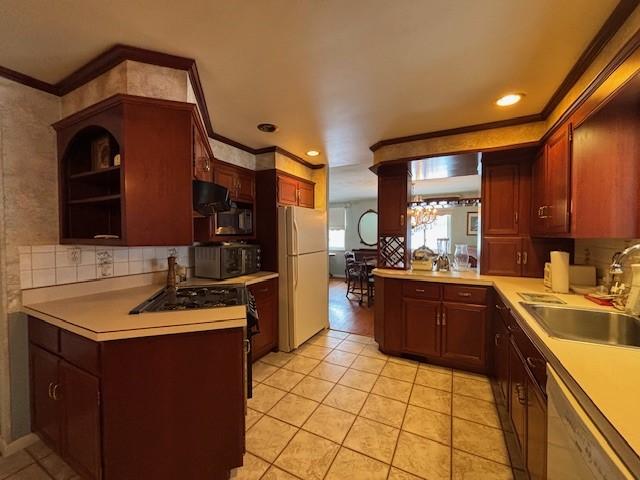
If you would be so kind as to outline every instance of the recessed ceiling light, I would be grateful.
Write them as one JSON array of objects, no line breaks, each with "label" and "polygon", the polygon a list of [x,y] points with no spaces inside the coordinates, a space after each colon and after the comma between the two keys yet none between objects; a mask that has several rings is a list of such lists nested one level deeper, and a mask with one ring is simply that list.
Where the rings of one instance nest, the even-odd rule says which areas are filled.
[{"label": "recessed ceiling light", "polygon": [[321,153],[315,150],[310,150],[306,152],[307,155],[313,157],[317,156]]},{"label": "recessed ceiling light", "polygon": [[261,123],[257,125],[258,130],[263,131],[261,132],[271,133],[275,132],[279,129],[278,128],[275,124],[267,123]]},{"label": "recessed ceiling light", "polygon": [[499,106],[510,106],[515,104],[519,102],[524,96],[524,94],[520,93],[511,93],[506,95],[505,95],[497,100],[496,103]]}]

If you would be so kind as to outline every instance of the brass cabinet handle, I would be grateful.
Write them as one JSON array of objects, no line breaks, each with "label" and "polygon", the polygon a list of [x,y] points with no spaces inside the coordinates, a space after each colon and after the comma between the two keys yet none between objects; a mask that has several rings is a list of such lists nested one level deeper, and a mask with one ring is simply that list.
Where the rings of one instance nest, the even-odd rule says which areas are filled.
[{"label": "brass cabinet handle", "polygon": [[496,347],[499,346],[500,339],[502,338],[502,334],[498,334],[500,333],[496,334],[495,333],[494,340],[494,344]]},{"label": "brass cabinet handle", "polygon": [[497,304],[496,303],[495,307],[497,310],[502,311],[507,311],[509,310],[508,307],[504,306],[504,307]]},{"label": "brass cabinet handle", "polygon": [[405,220],[405,216],[406,215],[402,214],[400,216],[400,225],[403,226],[404,226]]},{"label": "brass cabinet handle", "polygon": [[458,296],[463,297],[471,297],[471,293],[467,292],[458,292]]},{"label": "brass cabinet handle", "polygon": [[48,397],[53,400],[54,399],[52,394],[52,390],[54,386],[54,385],[51,381],[48,386]]},{"label": "brass cabinet handle", "polygon": [[57,393],[58,389],[60,385],[58,384],[56,384],[53,386],[52,395],[53,400],[57,401],[59,399]]},{"label": "brass cabinet handle", "polygon": [[508,325],[507,328],[509,331],[509,332],[513,333],[517,331],[517,329],[512,325]]},{"label": "brass cabinet handle", "polygon": [[520,251],[519,251],[517,252],[516,253],[516,262],[519,266],[522,262],[522,255]]},{"label": "brass cabinet handle", "polygon": [[440,308],[436,309],[436,326],[440,326],[441,325],[440,318]]},{"label": "brass cabinet handle", "polygon": [[442,326],[446,326],[446,311],[443,307],[442,311],[441,324]]},{"label": "brass cabinet handle", "polygon": [[518,224],[519,220],[519,215],[517,211],[515,212],[514,213],[514,219],[516,224]]},{"label": "brass cabinet handle", "polygon": [[419,293],[424,293],[425,291],[424,289],[420,289],[416,288],[415,291]]},{"label": "brass cabinet handle", "polygon": [[521,383],[516,383],[515,385],[518,401],[521,405],[525,405],[527,400],[526,389],[523,394],[524,387]]},{"label": "brass cabinet handle", "polygon": [[526,358],[526,362],[529,367],[533,369],[535,369],[539,367],[546,366],[546,362],[539,358],[531,357],[530,356]]},{"label": "brass cabinet handle", "polygon": [[251,352],[251,344],[250,340],[246,339],[244,340],[245,344],[245,353],[247,354]]},{"label": "brass cabinet handle", "polygon": [[522,261],[524,265],[526,265],[528,261],[528,253],[526,250],[522,255]]}]

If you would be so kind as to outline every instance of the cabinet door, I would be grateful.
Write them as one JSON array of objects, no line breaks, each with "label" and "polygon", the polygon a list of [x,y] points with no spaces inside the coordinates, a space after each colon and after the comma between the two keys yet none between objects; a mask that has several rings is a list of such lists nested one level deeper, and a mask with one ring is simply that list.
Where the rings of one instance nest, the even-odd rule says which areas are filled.
[{"label": "cabinet door", "polygon": [[522,239],[518,237],[485,237],[482,242],[481,265],[481,273],[489,275],[520,276],[522,272]]},{"label": "cabinet door", "polygon": [[570,125],[566,125],[550,138],[546,145],[545,171],[546,185],[545,203],[543,213],[545,224],[544,232],[549,234],[558,233],[568,233],[570,226],[569,217],[570,195]]},{"label": "cabinet door", "polygon": [[534,161],[532,167],[532,190],[531,195],[532,199],[531,224],[531,229],[533,234],[544,234],[546,225],[545,219],[544,208],[546,204],[546,180],[545,157],[545,148],[542,148],[539,152]]},{"label": "cabinet door", "polygon": [[403,351],[407,353],[425,356],[440,356],[440,338],[441,332],[439,324],[440,302],[420,300],[409,298],[404,298],[403,303]]},{"label": "cabinet door", "polygon": [[542,278],[544,275],[544,263],[550,261],[550,252],[556,250],[573,252],[574,247],[572,239],[550,239],[537,238],[533,239],[523,239],[522,252],[522,276]]},{"label": "cabinet door", "polygon": [[482,227],[484,235],[518,235],[519,231],[520,179],[520,165],[515,163],[497,164],[488,164],[483,166],[483,180],[482,187],[483,223]]},{"label": "cabinet door", "polygon": [[53,391],[59,384],[59,358],[30,343],[31,404],[32,424],[32,430],[41,435],[53,448],[58,449],[60,445],[61,426],[60,421],[60,402],[53,399]]},{"label": "cabinet door", "polygon": [[299,206],[309,208],[314,208],[315,206],[314,190],[315,184],[299,181],[299,191],[298,196],[299,202]]},{"label": "cabinet door", "polygon": [[442,326],[442,342],[441,353],[442,357],[470,365],[484,368],[486,363],[487,315],[487,306],[453,303],[445,302],[442,306],[441,322]]},{"label": "cabinet door", "polygon": [[212,158],[211,160],[205,141],[200,133],[199,129],[195,126],[193,126],[193,157],[192,159],[193,163],[194,177],[199,180],[210,182],[214,181],[213,180]]},{"label": "cabinet door", "polygon": [[526,459],[527,467],[531,480],[542,480],[546,479],[547,425],[547,410],[545,397],[531,378],[527,375],[527,424]]},{"label": "cabinet door", "polygon": [[223,165],[216,164],[214,168],[214,183],[226,187],[229,191],[230,199],[237,200],[237,177],[236,172],[232,169]]},{"label": "cabinet door", "polygon": [[506,404],[509,398],[509,334],[503,316],[507,311],[503,303],[500,300],[496,305],[494,320],[494,375],[500,388]]},{"label": "cabinet door", "polygon": [[258,310],[260,333],[252,337],[253,360],[255,361],[268,353],[278,346],[278,291],[277,280],[269,280],[269,281],[258,283],[250,286],[249,289],[256,299],[256,306]]},{"label": "cabinet door", "polygon": [[381,235],[393,235],[406,236],[407,230],[407,194],[408,190],[407,175],[378,176],[378,230]]},{"label": "cabinet door", "polygon": [[525,441],[527,393],[527,388],[526,373],[523,360],[512,341],[509,344],[509,409],[510,415],[520,447],[524,456],[526,446]]},{"label": "cabinet door", "polygon": [[236,171],[237,177],[237,200],[242,202],[253,203],[255,194],[255,176],[249,172],[243,171]]},{"label": "cabinet door", "polygon": [[290,177],[282,175],[277,175],[277,189],[278,203],[284,205],[298,205],[298,181]]},{"label": "cabinet door", "polygon": [[101,440],[99,394],[100,388],[99,379],[63,361],[60,365],[61,386],[61,399],[64,406],[63,419],[63,454],[69,463],[86,478],[97,479],[101,477]]}]

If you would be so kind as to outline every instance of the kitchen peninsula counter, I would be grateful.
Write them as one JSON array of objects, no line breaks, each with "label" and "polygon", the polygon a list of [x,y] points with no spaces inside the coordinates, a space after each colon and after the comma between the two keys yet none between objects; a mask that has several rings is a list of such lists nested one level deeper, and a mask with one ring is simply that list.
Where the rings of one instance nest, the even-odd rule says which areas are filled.
[{"label": "kitchen peninsula counter", "polygon": [[[488,286],[493,287],[513,313],[518,322],[557,372],[618,454],[629,463],[640,466],[640,416],[637,409],[640,396],[640,383],[636,380],[640,374],[640,349],[634,348],[565,340],[551,337],[522,305],[523,299],[518,293],[550,293],[545,288],[542,279],[481,275],[474,271],[464,272],[440,272],[375,269],[372,274],[380,277],[406,280],[454,284]],[[580,295],[552,293],[566,303],[566,307],[615,310],[611,307],[601,307]]]}]

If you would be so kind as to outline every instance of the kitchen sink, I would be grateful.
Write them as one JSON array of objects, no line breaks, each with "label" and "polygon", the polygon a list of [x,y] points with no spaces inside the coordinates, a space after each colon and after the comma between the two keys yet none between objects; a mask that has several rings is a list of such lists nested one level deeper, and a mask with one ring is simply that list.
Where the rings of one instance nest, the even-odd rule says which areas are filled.
[{"label": "kitchen sink", "polygon": [[578,341],[621,346],[640,347],[640,319],[624,313],[591,309],[535,304],[529,304],[522,302],[524,307],[550,336],[557,338]]}]

